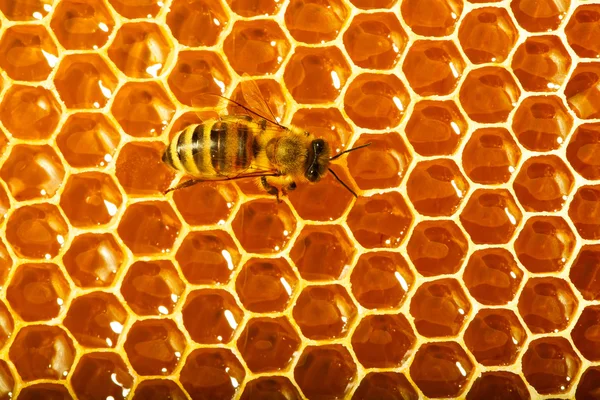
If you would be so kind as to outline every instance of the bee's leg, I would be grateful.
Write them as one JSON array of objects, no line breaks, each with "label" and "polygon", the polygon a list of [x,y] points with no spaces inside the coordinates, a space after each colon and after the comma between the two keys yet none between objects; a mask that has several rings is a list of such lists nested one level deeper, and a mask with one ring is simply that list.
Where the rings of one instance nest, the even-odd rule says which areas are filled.
[{"label": "bee's leg", "polygon": [[282,202],[279,198],[279,190],[268,182],[266,176],[262,176],[261,179],[261,183],[263,187],[269,195],[270,194],[276,196],[278,202]]},{"label": "bee's leg", "polygon": [[202,182],[202,180],[192,179],[185,181],[174,187],[170,188],[163,192],[163,194],[166,194],[172,191],[183,189],[194,185],[198,183]]}]

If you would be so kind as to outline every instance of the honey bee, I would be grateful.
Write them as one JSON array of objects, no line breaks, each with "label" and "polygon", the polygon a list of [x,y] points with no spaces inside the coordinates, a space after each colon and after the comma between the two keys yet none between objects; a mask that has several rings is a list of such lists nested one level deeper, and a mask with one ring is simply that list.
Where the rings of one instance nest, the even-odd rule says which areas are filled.
[{"label": "honey bee", "polygon": [[164,193],[192,186],[200,182],[215,181],[224,181],[254,178],[267,193],[276,196],[278,201],[296,188],[298,183],[314,183],[320,181],[328,171],[348,190],[356,197],[356,193],[330,168],[330,163],[347,153],[370,145],[370,143],[341,152],[333,156],[330,145],[324,140],[316,137],[309,132],[294,126],[286,127],[279,123],[252,78],[241,81],[241,90],[247,106],[237,101],[218,95],[206,95],[219,97],[219,106],[230,105],[237,111],[230,115],[222,113],[199,124],[190,125],[175,135],[163,154],[162,161],[177,171],[190,175],[193,178],[168,189]]}]

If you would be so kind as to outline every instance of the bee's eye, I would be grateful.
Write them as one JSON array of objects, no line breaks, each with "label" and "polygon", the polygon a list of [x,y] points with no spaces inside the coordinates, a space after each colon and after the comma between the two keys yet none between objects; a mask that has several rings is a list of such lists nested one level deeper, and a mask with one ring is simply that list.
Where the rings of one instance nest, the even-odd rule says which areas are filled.
[{"label": "bee's eye", "polygon": [[315,151],[317,154],[321,153],[324,147],[324,141],[319,139],[314,142],[314,147]]}]

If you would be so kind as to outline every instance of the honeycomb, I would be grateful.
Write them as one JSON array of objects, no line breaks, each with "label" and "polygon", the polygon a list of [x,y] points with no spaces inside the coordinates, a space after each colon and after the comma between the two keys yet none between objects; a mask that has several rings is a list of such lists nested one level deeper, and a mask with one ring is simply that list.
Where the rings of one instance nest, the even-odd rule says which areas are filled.
[{"label": "honeycomb", "polygon": [[[360,400],[436,398],[487,399],[600,399],[600,61],[600,4],[595,0],[179,0],[0,0],[0,399],[161,400],[355,399]],[[330,176],[313,185],[302,185],[280,204],[251,182],[200,184],[165,196],[161,193],[182,178],[160,161],[169,139],[215,104],[194,100],[209,92],[243,100],[239,85],[245,73],[255,80],[280,122],[304,128],[329,141],[336,153],[369,142],[372,146],[341,158],[335,171],[360,194],[356,199]]]}]

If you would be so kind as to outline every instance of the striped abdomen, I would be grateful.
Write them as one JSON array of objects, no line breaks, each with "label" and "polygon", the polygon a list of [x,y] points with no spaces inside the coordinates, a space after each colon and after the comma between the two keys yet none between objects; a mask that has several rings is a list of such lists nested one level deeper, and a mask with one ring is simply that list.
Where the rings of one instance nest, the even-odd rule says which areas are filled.
[{"label": "striped abdomen", "polygon": [[182,172],[201,178],[217,178],[246,169],[251,165],[253,153],[253,136],[248,121],[240,120],[235,122],[225,122],[219,121],[189,126],[175,136],[163,155],[163,161],[172,167]]}]

